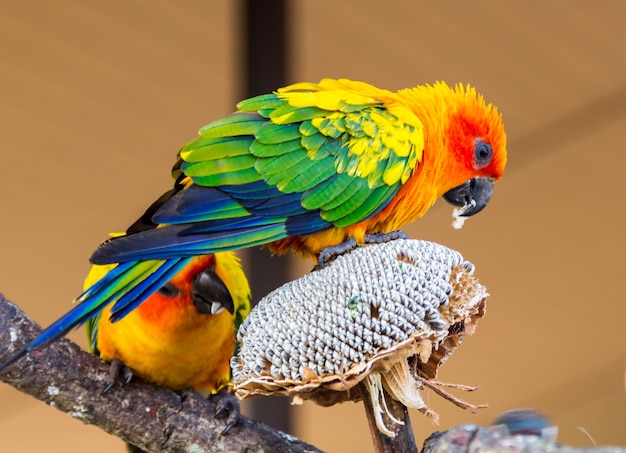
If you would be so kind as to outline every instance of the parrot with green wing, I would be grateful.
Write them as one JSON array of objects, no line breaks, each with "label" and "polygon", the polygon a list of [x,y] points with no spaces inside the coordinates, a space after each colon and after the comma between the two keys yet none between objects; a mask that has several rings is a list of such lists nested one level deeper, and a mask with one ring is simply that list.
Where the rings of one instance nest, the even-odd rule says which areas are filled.
[{"label": "parrot with green wing", "polygon": [[160,226],[138,237],[110,241],[97,249],[91,258],[94,263],[108,263],[177,258],[203,253],[265,245],[274,253],[294,252],[317,257],[324,249],[351,239],[364,244],[367,234],[390,233],[419,218],[442,196],[455,205],[467,207],[464,216],[473,215],[485,207],[491,197],[494,183],[502,176],[506,161],[506,139],[500,113],[472,88],[459,85],[452,87],[439,83],[392,92],[361,82],[325,79],[318,84],[300,83],[240,102],[237,112],[200,129],[199,136],[180,150],[176,170],[181,172],[183,188],[155,213],[152,220]]},{"label": "parrot with green wing", "polygon": [[174,189],[162,196],[144,216],[145,229],[106,241],[90,257],[93,264],[116,266],[77,297],[78,305],[23,349],[19,354],[58,338],[73,327],[86,321],[111,303],[110,316],[113,322],[124,317],[198,256],[261,245],[280,255],[289,251],[320,260],[354,245],[394,238],[402,227],[424,215],[439,197],[462,209],[460,216],[468,217],[481,211],[491,199],[494,183],[502,177],[507,159],[506,138],[500,113],[470,86],[450,86],[442,82],[391,92],[359,81],[326,79],[316,83],[298,83],[238,103],[236,112],[200,129],[199,136],[180,149],[173,171],[176,182]]}]

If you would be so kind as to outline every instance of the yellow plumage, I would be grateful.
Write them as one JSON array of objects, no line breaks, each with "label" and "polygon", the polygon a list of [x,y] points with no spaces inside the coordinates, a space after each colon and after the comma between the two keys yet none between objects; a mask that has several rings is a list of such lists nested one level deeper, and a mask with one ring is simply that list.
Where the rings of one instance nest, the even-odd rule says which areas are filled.
[{"label": "yellow plumage", "polygon": [[[178,291],[173,296],[157,292],[144,301],[141,305],[117,322],[109,321],[111,306],[106,307],[97,321],[96,335],[92,337],[91,346],[104,361],[120,360],[138,376],[145,380],[177,390],[191,387],[203,393],[215,393],[230,383],[229,361],[234,353],[235,343],[235,326],[237,319],[242,320],[250,310],[250,289],[238,259],[232,252],[197,256],[167,284]],[[234,313],[224,310],[216,314],[201,314],[192,301],[195,279],[206,267],[212,267],[231,295],[234,306]],[[85,281],[85,287],[89,287],[109,270],[112,266],[94,266]]]}]

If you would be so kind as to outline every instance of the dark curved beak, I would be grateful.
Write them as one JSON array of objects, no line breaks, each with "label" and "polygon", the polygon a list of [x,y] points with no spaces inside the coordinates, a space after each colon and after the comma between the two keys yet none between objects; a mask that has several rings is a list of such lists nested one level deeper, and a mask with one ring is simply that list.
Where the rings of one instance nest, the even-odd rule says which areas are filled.
[{"label": "dark curved beak", "polygon": [[479,212],[486,207],[490,200],[493,193],[494,183],[493,179],[484,177],[477,177],[469,180],[463,184],[450,190],[443,195],[444,199],[451,204],[460,207],[468,207],[459,215],[464,216],[471,216]]},{"label": "dark curved beak", "polygon": [[208,267],[198,274],[193,284],[193,290],[192,297],[194,304],[199,312],[205,314],[218,314],[223,308],[233,315],[234,312],[234,303],[229,291],[224,284],[211,267]]}]

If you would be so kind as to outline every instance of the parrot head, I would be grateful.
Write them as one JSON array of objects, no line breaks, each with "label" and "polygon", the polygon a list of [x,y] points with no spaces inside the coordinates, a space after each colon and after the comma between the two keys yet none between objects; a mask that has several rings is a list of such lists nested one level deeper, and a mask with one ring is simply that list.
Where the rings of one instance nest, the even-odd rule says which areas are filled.
[{"label": "parrot head", "polygon": [[[151,303],[142,304],[136,309],[145,316],[158,316],[167,308],[170,312],[169,318],[174,313],[183,316],[190,316],[194,320],[197,314],[204,315],[218,315],[224,311],[237,319],[244,318],[249,310],[250,291],[249,286],[240,265],[238,257],[233,252],[223,252],[215,254],[201,255],[196,257],[181,271],[155,293]],[[189,307],[190,311],[180,310],[174,310],[174,305],[183,305]]]},{"label": "parrot head", "polygon": [[439,143],[442,148],[431,150],[431,158],[436,161],[432,167],[441,169],[437,177],[441,191],[439,195],[451,204],[462,208],[458,214],[462,216],[471,216],[485,208],[492,196],[495,182],[499,180],[503,174],[507,159],[506,138],[501,115],[495,106],[486,103],[483,97],[472,87],[459,84],[451,87],[441,81],[431,85],[414,88],[428,111],[419,115],[423,122],[426,136],[426,150],[429,143]]},{"label": "parrot head", "polygon": [[503,174],[507,159],[506,138],[501,115],[493,104],[486,104],[483,97],[477,93],[475,89],[469,86],[456,85],[453,89],[455,102],[451,106],[448,116],[447,139],[448,154],[453,157],[455,170],[465,181],[447,190],[442,197],[451,204],[462,208],[459,213],[460,216],[472,216],[486,207],[492,196],[495,182],[499,180]]}]

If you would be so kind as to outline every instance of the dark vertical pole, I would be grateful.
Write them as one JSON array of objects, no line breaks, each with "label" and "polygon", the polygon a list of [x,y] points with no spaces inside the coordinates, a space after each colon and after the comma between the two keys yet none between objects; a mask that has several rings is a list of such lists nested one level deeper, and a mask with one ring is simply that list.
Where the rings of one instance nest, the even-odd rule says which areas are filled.
[{"label": "dark vertical pole", "polygon": [[[288,83],[288,32],[287,28],[288,10],[288,0],[241,0],[241,29],[244,34],[242,54],[243,84],[243,98],[271,92]],[[272,256],[265,250],[254,248],[249,252],[249,277],[255,302],[268,293],[288,280],[288,267],[289,259],[285,257]],[[290,401],[283,397],[268,397],[252,400],[250,417],[286,432],[291,431],[290,414]]]},{"label": "dark vertical pole", "polygon": [[244,41],[244,88],[246,96],[251,96],[268,93],[288,83],[288,42],[289,38],[287,28],[288,0],[242,0],[243,4],[243,30],[246,35]]}]

